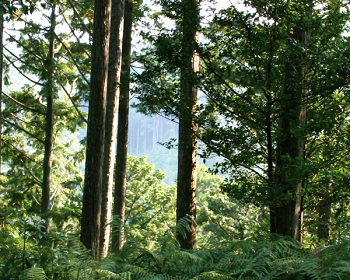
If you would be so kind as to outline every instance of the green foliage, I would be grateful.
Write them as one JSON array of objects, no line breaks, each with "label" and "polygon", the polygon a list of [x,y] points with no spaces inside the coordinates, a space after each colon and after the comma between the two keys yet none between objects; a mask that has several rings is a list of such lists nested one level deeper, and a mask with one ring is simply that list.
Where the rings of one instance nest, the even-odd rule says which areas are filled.
[{"label": "green foliage", "polygon": [[128,228],[127,234],[134,240],[136,240],[145,247],[152,248],[155,241],[163,235],[171,227],[175,225],[175,186],[169,186],[162,182],[166,176],[160,169],[154,170],[154,165],[146,162],[146,157],[139,158],[132,156],[128,156],[127,171],[127,189],[125,214],[126,220],[125,222]]},{"label": "green foliage", "polygon": [[[29,78],[28,83],[3,94],[2,169],[0,191],[0,279],[59,279],[63,280],[96,279],[227,279],[327,280],[350,278],[350,243],[342,240],[349,236],[349,156],[347,151],[349,144],[349,37],[341,34],[348,29],[349,13],[346,1],[324,2],[308,16],[309,1],[244,1],[252,9],[243,12],[234,6],[216,13],[214,19],[203,27],[204,43],[197,47],[201,57],[201,70],[196,77],[205,101],[198,105],[199,138],[203,141],[202,157],[221,156],[213,171],[224,173],[225,179],[210,173],[201,164],[198,169],[198,209],[197,213],[198,251],[181,251],[175,238],[175,232],[186,233],[190,219],[186,217],[175,224],[175,209],[176,187],[164,184],[165,174],[146,161],[145,157],[129,157],[125,230],[127,242],[122,250],[101,261],[94,260],[76,237],[76,229],[81,213],[81,199],[83,148],[77,139],[79,130],[84,128],[86,112],[78,113],[75,107],[87,100],[89,90],[90,46],[85,37],[91,35],[93,11],[92,0],[79,1],[61,1],[56,24],[70,28],[70,33],[56,33],[54,98],[55,144],[53,153],[52,194],[50,216],[53,225],[49,234],[42,232],[43,220],[39,216],[43,152],[45,99],[47,80],[49,22],[36,22],[33,17],[24,16],[38,3],[46,20],[52,1],[19,1],[21,8],[14,13],[13,1],[2,1],[2,7],[14,15],[13,20],[22,23],[17,36],[10,36],[5,51],[8,68],[13,65]],[[134,93],[139,94],[139,110],[145,113],[159,113],[173,120],[181,109],[178,92],[181,45],[179,26],[167,29],[162,19],[163,14],[181,24],[180,12],[184,7],[180,1],[155,1],[162,5],[162,11],[151,15],[151,9],[143,6],[135,17],[150,16],[161,32],[156,35],[150,24],[143,34],[148,46],[134,56],[145,69],[134,74]],[[304,205],[304,248],[293,240],[269,235],[268,208],[272,194],[284,200],[295,193],[285,191],[286,186],[279,186],[271,192],[271,180],[275,180],[275,166],[278,142],[285,137],[277,121],[287,112],[285,88],[299,92],[307,87],[307,124],[290,119],[290,133],[306,140],[305,158],[284,156],[285,166],[282,172],[292,182],[304,180],[304,187],[301,193]],[[326,195],[334,199],[331,246],[320,247],[314,258],[310,248],[317,248],[318,204]],[[311,28],[312,37],[307,48],[297,34]],[[155,151],[152,157],[158,159],[165,154]],[[301,69],[307,69],[306,82]],[[19,51],[13,51],[11,46],[18,46]],[[135,120],[144,126],[147,122]],[[288,75],[293,82],[285,80]]]},{"label": "green foliage", "polygon": [[[127,241],[122,250],[110,255],[104,260],[96,261],[74,235],[70,235],[65,232],[41,233],[41,219],[11,220],[17,216],[15,209],[7,209],[1,217],[6,226],[11,224],[11,228],[5,227],[12,237],[2,241],[2,248],[7,248],[8,254],[1,259],[0,279],[30,279],[30,274],[37,279],[60,279],[64,280],[95,279],[196,279],[200,280],[211,279],[267,279],[286,280],[347,279],[350,275],[349,267],[350,257],[350,245],[348,241],[339,242],[335,245],[321,248],[311,258],[312,252],[293,240],[276,236],[262,236],[251,232],[263,230],[263,226],[258,227],[254,218],[257,213],[253,208],[246,212],[238,203],[221,193],[219,186],[223,179],[215,175],[210,174],[204,166],[200,166],[198,176],[199,190],[198,229],[200,238],[199,245],[200,249],[193,251],[180,250],[176,237],[176,231],[185,231],[190,220],[186,217],[175,226],[174,217],[174,207],[167,204],[174,204],[174,188],[161,182],[165,174],[158,170],[154,172],[154,166],[146,162],[146,158],[129,157],[128,190],[128,203],[129,219],[125,226]],[[243,234],[254,238],[238,240],[242,232],[230,223],[234,217],[238,218],[235,222],[244,226]],[[249,219],[242,220],[245,213]],[[146,223],[144,227],[140,227],[141,222]],[[203,217],[210,214],[211,219]],[[162,209],[159,213],[154,211]],[[137,200],[133,199],[137,195]],[[170,224],[168,219],[172,219]],[[18,234],[13,234],[17,230]]]},{"label": "green foliage", "polygon": [[[303,42],[293,38],[294,30],[307,25],[304,21],[309,20],[299,16],[307,3],[271,3],[276,9],[276,14],[259,2],[249,0],[246,4],[256,8],[244,12],[233,6],[219,13],[208,28],[203,31],[211,42],[201,48],[203,63],[203,74],[200,78],[201,87],[208,99],[208,103],[200,117],[203,127],[201,139],[208,144],[204,156],[218,154],[223,156],[224,160],[217,164],[218,169],[228,175],[226,189],[231,195],[259,205],[269,205],[269,182],[275,178],[276,155],[277,141],[285,137],[280,130],[278,121],[289,105],[283,105],[288,98],[281,95],[286,86],[300,92],[302,79],[298,72],[298,67],[304,67],[310,57],[312,61],[307,77],[310,99],[307,104],[308,116],[307,125],[302,125],[297,121],[290,120],[291,132],[296,138],[302,135],[309,140],[306,153],[306,160],[288,158],[288,165],[282,172],[287,177],[296,181],[314,176],[321,170],[312,157],[320,154],[315,147],[323,148],[316,140],[323,131],[339,127],[341,120],[348,114],[339,108],[339,89],[349,82],[341,77],[344,65],[335,66],[332,57],[347,63],[340,58],[348,52],[345,46],[349,38],[340,36],[335,40],[328,34],[318,32],[322,24],[317,10],[311,20],[312,36],[307,48],[303,47]],[[295,67],[293,82],[288,85],[285,76],[289,71],[286,67],[286,60]],[[348,16],[346,13],[339,13],[335,22],[337,26],[344,24]],[[336,13],[329,6],[322,10],[326,15]],[[344,134],[337,130],[343,141],[338,143],[349,141]],[[275,197],[280,191],[276,188],[272,192]],[[268,155],[272,157],[273,165],[268,163]],[[217,112],[217,118],[212,118],[212,112]],[[338,160],[334,152],[332,161]],[[335,75],[328,75],[330,70]],[[289,5],[287,11],[285,5]],[[331,16],[326,20],[332,20]],[[341,124],[347,126],[346,122]]]},{"label": "green foliage", "polygon": [[214,240],[218,242],[221,240],[243,240],[249,237],[264,235],[268,232],[268,222],[265,216],[265,210],[256,208],[252,205],[245,205],[224,193],[221,189],[224,182],[223,178],[217,175],[210,173],[204,165],[199,165],[197,172],[197,195],[198,199],[197,222],[198,228],[198,245],[206,247],[213,243],[215,244]]},{"label": "green foliage", "polygon": [[[159,170],[154,171],[154,165],[146,162],[146,157],[137,158],[129,155],[128,160],[127,189],[126,202],[126,240],[131,239],[151,250],[158,240],[175,225],[175,213],[176,187],[166,185],[162,181],[166,175]],[[239,239],[243,240],[248,237],[266,235],[267,230],[267,220],[263,211],[251,206],[243,206],[240,202],[230,198],[220,190],[223,180],[220,176],[211,174],[204,165],[199,165],[198,172],[198,188],[197,199],[198,203],[197,216],[198,246],[207,248],[213,243],[226,239],[234,240]],[[186,230],[188,223],[185,218],[180,226],[180,230]],[[255,220],[259,215],[259,221]],[[119,230],[118,225],[115,230]]]},{"label": "green foliage", "polygon": [[74,241],[70,243],[70,252],[65,249],[70,262],[61,262],[60,271],[56,279],[170,279],[184,280],[188,279],[254,279],[265,280],[269,279],[286,280],[347,279],[350,275],[349,268],[349,242],[345,241],[337,245],[325,248],[320,252],[318,257],[312,258],[310,250],[304,249],[296,241],[273,237],[268,239],[237,241],[233,242],[217,243],[215,249],[200,250],[193,252],[181,251],[173,235],[171,234],[163,237],[152,252],[134,243],[127,243],[123,250],[111,255],[105,260],[97,262],[86,256],[83,248]]},{"label": "green foliage", "polygon": [[[88,88],[85,76],[88,72],[89,64],[88,44],[81,44],[79,37],[85,34],[73,28],[70,34],[57,30],[55,35],[54,74],[54,84],[50,84],[47,70],[48,60],[50,31],[51,21],[47,16],[53,4],[49,1],[36,12],[44,18],[39,23],[36,17],[29,17],[21,13],[16,13],[14,28],[18,28],[18,33],[9,33],[4,50],[4,54],[11,71],[11,78],[16,84],[16,89],[12,90],[8,88],[3,97],[3,105],[2,116],[4,120],[2,127],[2,172],[0,189],[5,194],[0,197],[1,204],[7,207],[25,210],[26,218],[40,213],[41,191],[43,174],[44,144],[46,125],[46,96],[49,87],[54,91],[54,121],[50,205],[50,215],[58,231],[68,228],[72,229],[76,227],[80,214],[81,195],[80,190],[83,182],[82,165],[84,158],[83,147],[77,139],[79,131],[85,127],[86,112],[78,113],[77,109],[86,97]],[[55,20],[56,29],[67,25],[66,16],[73,11],[63,1],[60,5],[60,13]],[[18,76],[24,77],[25,81],[22,85],[18,85]]]},{"label": "green foliage", "polygon": [[33,280],[45,280],[46,278],[44,270],[41,268],[37,268],[33,267],[35,268],[30,268],[26,269],[23,273],[23,276],[20,277],[20,279]]}]

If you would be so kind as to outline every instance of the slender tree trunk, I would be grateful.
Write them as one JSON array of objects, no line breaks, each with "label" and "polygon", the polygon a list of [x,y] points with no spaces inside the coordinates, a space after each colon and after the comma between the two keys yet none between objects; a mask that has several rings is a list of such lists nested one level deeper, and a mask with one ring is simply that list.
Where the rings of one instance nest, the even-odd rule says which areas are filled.
[{"label": "slender tree trunk", "polygon": [[121,80],[120,96],[118,118],[119,122],[118,126],[117,145],[116,168],[115,180],[114,201],[113,215],[118,217],[120,222],[119,229],[114,234],[112,238],[112,250],[117,251],[122,249],[125,242],[124,230],[125,216],[126,177],[127,167],[127,154],[128,132],[129,110],[130,73],[131,59],[132,28],[133,22],[133,1],[127,0],[125,6],[125,19],[124,24],[123,47],[123,60]]},{"label": "slender tree trunk", "polygon": [[2,120],[2,99],[3,81],[3,34],[4,24],[3,11],[0,7],[0,174],[1,176],[2,166]]},{"label": "slender tree trunk", "polygon": [[49,51],[45,69],[47,77],[46,92],[46,116],[45,114],[46,122],[45,132],[44,151],[43,172],[42,191],[41,212],[43,217],[46,221],[45,226],[42,230],[49,233],[49,216],[50,196],[51,178],[52,164],[53,142],[54,118],[54,84],[53,79],[55,63],[54,62],[54,48],[55,36],[56,14],[55,15],[56,4],[54,1],[52,5],[52,10],[50,19],[51,23],[49,38]]},{"label": "slender tree trunk", "polygon": [[331,233],[331,229],[330,224],[332,220],[332,197],[330,196],[325,196],[320,202],[320,204],[318,208],[318,228],[317,233],[319,242],[324,241],[328,241],[330,237]]},{"label": "slender tree trunk", "polygon": [[319,243],[320,242],[325,241],[329,241],[331,234],[332,211],[332,204],[333,198],[331,193],[332,191],[332,181],[330,182],[325,182],[326,186],[326,191],[323,197],[320,201],[318,209],[318,228],[317,233]]},{"label": "slender tree trunk", "polygon": [[91,250],[94,257],[99,257],[100,229],[102,178],[103,155],[104,149],[104,141],[105,115],[108,69],[109,32],[110,28],[110,0],[95,0],[94,19],[94,27],[92,52],[91,75],[91,82],[89,105],[89,114],[87,134],[87,143],[83,203],[80,240],[87,248]]},{"label": "slender tree trunk", "polygon": [[[304,160],[305,142],[304,135],[300,131],[298,136],[294,131],[296,123],[301,127],[306,124],[307,102],[308,91],[307,74],[306,66],[291,65],[291,62],[287,62],[285,84],[282,95],[283,103],[282,108],[282,116],[279,121],[280,137],[277,147],[276,174],[275,173],[274,190],[276,195],[272,202],[270,209],[270,227],[271,233],[290,236],[301,242],[302,200],[301,193],[303,185],[303,180],[302,176],[291,181],[290,179],[303,173],[299,166],[303,163],[297,161],[298,157],[302,162]],[[306,46],[308,45],[311,37],[311,31],[295,31],[293,35],[295,39],[301,42]],[[311,17],[311,8],[309,8],[307,15]],[[292,177],[288,174],[292,170]]]},{"label": "slender tree trunk", "polygon": [[195,224],[196,214],[196,192],[197,176],[196,172],[197,162],[197,142],[196,133],[198,128],[196,119],[197,109],[197,97],[198,91],[195,79],[195,74],[199,69],[199,57],[196,51],[196,47],[199,37],[199,2],[196,0],[182,0],[183,10],[183,15],[182,30],[183,34],[182,43],[182,56],[181,81],[181,99],[180,103],[183,107],[179,109],[179,136],[178,159],[177,203],[177,221],[187,216],[193,217],[190,225],[190,229],[184,237],[179,231],[177,238],[182,249],[196,249],[196,228]]},{"label": "slender tree trunk", "polygon": [[115,162],[115,150],[117,138],[118,113],[120,86],[120,77],[122,62],[122,44],[124,21],[124,0],[112,0],[111,17],[111,24],[109,50],[109,58],[107,92],[107,102],[106,109],[105,132],[104,158],[103,169],[102,196],[101,223],[101,257],[103,258],[107,256],[109,248],[110,232],[110,226],[112,210],[113,189],[113,185]]}]

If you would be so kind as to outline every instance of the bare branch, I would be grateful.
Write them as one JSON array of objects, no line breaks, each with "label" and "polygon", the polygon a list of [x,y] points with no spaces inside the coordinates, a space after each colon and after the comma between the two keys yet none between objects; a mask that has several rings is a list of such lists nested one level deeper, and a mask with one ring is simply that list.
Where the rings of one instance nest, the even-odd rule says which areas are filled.
[{"label": "bare branch", "polygon": [[32,196],[33,198],[38,205],[41,206],[41,205],[38,201],[34,196],[33,194]]},{"label": "bare branch", "polygon": [[41,94],[38,99],[38,101],[42,106],[46,108],[47,106],[43,103],[42,99],[43,97]]}]

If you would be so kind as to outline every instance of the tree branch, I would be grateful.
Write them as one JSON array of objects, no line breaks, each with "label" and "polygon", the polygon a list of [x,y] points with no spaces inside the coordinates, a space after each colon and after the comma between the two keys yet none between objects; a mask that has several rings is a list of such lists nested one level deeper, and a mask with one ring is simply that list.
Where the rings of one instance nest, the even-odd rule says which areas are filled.
[{"label": "tree branch", "polygon": [[91,37],[93,36],[92,31],[85,25],[84,21],[75,7],[72,1],[70,0],[68,0],[68,2],[71,6],[74,11],[74,12],[80,20],[82,25],[86,31],[89,35]]},{"label": "tree branch", "polygon": [[28,106],[20,102],[12,97],[6,93],[2,91],[2,95],[3,94],[11,100],[24,108],[25,108],[33,112],[40,113],[38,114],[44,115],[45,113],[40,111],[40,110],[35,109]]},{"label": "tree branch", "polygon": [[71,58],[73,63],[77,69],[81,76],[84,81],[88,84],[90,84],[90,82],[86,79],[84,75],[80,69],[80,68],[73,55],[70,50],[66,45],[59,37],[57,34],[54,34],[57,40],[61,43],[64,48],[68,53]]},{"label": "tree branch", "polygon": [[42,61],[43,59],[42,57],[36,54],[25,46],[13,36],[7,32],[5,32],[8,36],[24,49],[29,53],[31,54]]},{"label": "tree branch", "polygon": [[84,116],[83,116],[78,107],[73,100],[71,96],[74,90],[74,85],[78,77],[76,77],[73,81],[71,86],[71,90],[69,94],[61,82],[59,78],[55,72],[55,76],[57,81],[60,85],[70,100],[77,112],[82,119],[85,123],[89,123],[88,122]]},{"label": "tree branch", "polygon": [[264,113],[264,111],[254,103],[240,94],[235,90],[227,83],[225,79],[221,78],[223,77],[217,73],[209,64],[203,57],[201,57],[203,62],[204,62],[208,69],[218,78],[222,81],[225,86],[237,96],[246,102],[251,106],[258,110],[259,112]]},{"label": "tree branch", "polygon": [[22,70],[18,68],[15,64],[9,57],[4,54],[4,56],[9,63],[24,77],[28,80],[37,85],[44,86],[45,86],[45,85],[39,82],[35,81],[29,77],[25,74],[24,73]]},{"label": "tree branch", "polygon": [[[73,35],[76,39],[79,44],[81,44],[80,42],[80,38],[76,35],[73,28],[70,24],[66,17],[65,16],[63,12],[62,14],[63,18],[66,23],[69,27]],[[84,53],[90,58],[91,58],[91,57],[90,53],[85,50],[85,48],[83,48]]]},{"label": "tree branch", "polygon": [[23,165],[26,170],[33,178],[36,183],[41,187],[42,187],[42,183],[31,171],[26,165],[24,161],[20,158],[19,160],[23,163]]},{"label": "tree branch", "polygon": [[25,129],[21,127],[16,124],[13,123],[9,121],[3,117],[2,118],[3,120],[12,126],[17,128],[22,131],[26,133],[37,140],[41,143],[44,144],[44,141],[39,138],[30,132]]},{"label": "tree branch", "polygon": [[8,143],[3,139],[0,140],[9,148],[13,150],[15,150],[19,153],[24,157],[33,162],[36,164],[37,164],[37,160],[36,162],[35,160],[31,158],[22,151],[18,149],[18,148],[13,145]]}]

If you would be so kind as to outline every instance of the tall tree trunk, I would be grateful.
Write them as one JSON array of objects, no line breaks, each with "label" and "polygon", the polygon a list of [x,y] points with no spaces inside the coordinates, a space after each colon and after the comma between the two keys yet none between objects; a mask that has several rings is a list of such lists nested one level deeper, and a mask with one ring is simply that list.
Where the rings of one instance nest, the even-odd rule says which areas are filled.
[{"label": "tall tree trunk", "polygon": [[[292,131],[296,129],[296,123],[302,127],[306,122],[307,104],[308,88],[306,62],[303,66],[295,65],[287,61],[286,70],[286,77],[282,95],[283,102],[282,109],[282,115],[279,121],[280,138],[277,144],[277,150],[276,171],[274,184],[275,194],[278,194],[272,202],[270,209],[270,227],[271,233],[290,236],[301,242],[302,199],[301,194],[303,183],[303,177],[291,179],[289,178],[298,176],[302,173],[300,167],[301,163],[297,160],[304,160],[305,142],[304,135],[300,131],[298,135]],[[311,37],[311,30],[301,31],[296,30],[293,35],[295,39],[307,46]],[[308,7],[307,16],[311,16],[312,6]],[[292,169],[293,175],[289,176],[288,174]],[[302,60],[308,59],[304,57]],[[294,171],[299,170],[299,172]]]},{"label": "tall tree trunk", "polygon": [[127,0],[125,6],[125,10],[123,44],[123,59],[121,81],[118,120],[117,149],[115,177],[114,203],[113,214],[114,216],[118,216],[120,224],[118,230],[114,234],[112,238],[112,250],[117,251],[122,249],[125,242],[124,230],[125,214],[126,179],[127,165],[127,154],[128,132],[129,110],[130,71],[131,61],[132,26],[133,24],[133,1]]},{"label": "tall tree trunk", "polygon": [[100,229],[102,178],[103,155],[104,149],[104,139],[105,115],[108,69],[109,32],[110,28],[110,0],[95,0],[94,19],[94,27],[92,51],[91,78],[89,105],[89,114],[87,134],[87,143],[83,203],[80,240],[87,248],[91,250],[94,257],[99,257]]},{"label": "tall tree trunk", "polygon": [[195,224],[196,214],[196,192],[197,176],[196,172],[197,158],[197,137],[196,139],[197,125],[196,117],[197,111],[197,97],[198,91],[195,79],[195,74],[199,69],[199,57],[196,52],[196,48],[199,37],[199,2],[196,0],[182,0],[183,19],[182,24],[182,55],[181,82],[181,99],[180,103],[183,107],[179,109],[179,136],[178,159],[177,201],[177,206],[176,217],[177,221],[187,216],[193,217],[190,225],[190,229],[184,236],[178,231],[177,238],[182,249],[196,249],[196,228]]},{"label": "tall tree trunk", "polygon": [[[288,174],[290,170],[294,170],[297,168],[296,161],[298,157],[303,158],[302,141],[301,139],[292,133],[291,123],[295,122],[298,120],[300,112],[300,102],[298,105],[295,100],[301,100],[298,93],[287,85],[283,94],[288,98],[283,111],[283,116],[279,122],[280,136],[280,140],[277,145],[277,152],[276,171],[274,184],[275,192],[278,194],[272,204],[270,211],[271,216],[270,219],[271,233],[275,233],[283,235],[288,235],[298,240],[300,230],[301,198],[299,194],[301,190],[302,180],[298,179],[290,180],[296,174],[290,175]],[[298,81],[291,78],[288,81],[289,85],[296,85]]]},{"label": "tall tree trunk", "polygon": [[329,241],[331,234],[332,211],[332,205],[333,197],[331,191],[332,193],[332,181],[330,182],[325,182],[326,190],[325,195],[324,193],[323,197],[320,201],[318,209],[318,228],[317,233],[319,243],[320,242],[325,241],[325,242]]},{"label": "tall tree trunk", "polygon": [[2,159],[2,100],[3,80],[3,34],[4,24],[3,11],[0,7],[0,174],[1,176],[2,167],[2,163],[1,165]]},{"label": "tall tree trunk", "polygon": [[332,220],[332,197],[329,195],[323,198],[320,202],[318,209],[318,228],[317,233],[319,242],[326,241],[326,243],[329,239],[331,234],[331,229],[330,224]]},{"label": "tall tree trunk", "polygon": [[120,86],[120,77],[122,62],[122,44],[124,21],[124,0],[112,0],[111,15],[111,24],[109,50],[109,58],[107,92],[107,103],[106,108],[105,131],[104,159],[103,168],[102,197],[101,222],[101,257],[103,258],[107,256],[109,247],[110,231],[110,226],[112,210],[113,189],[113,185],[115,162],[115,150],[117,138],[118,113]]},{"label": "tall tree trunk", "polygon": [[54,84],[53,79],[55,63],[54,62],[54,50],[55,34],[56,16],[55,12],[56,6],[55,0],[52,4],[52,10],[50,20],[51,22],[49,38],[49,51],[45,69],[47,77],[46,90],[46,113],[45,117],[46,121],[45,134],[44,149],[43,173],[42,190],[41,213],[46,221],[45,226],[42,230],[49,233],[49,214],[50,198],[51,176],[52,164],[53,142],[54,118]]}]

